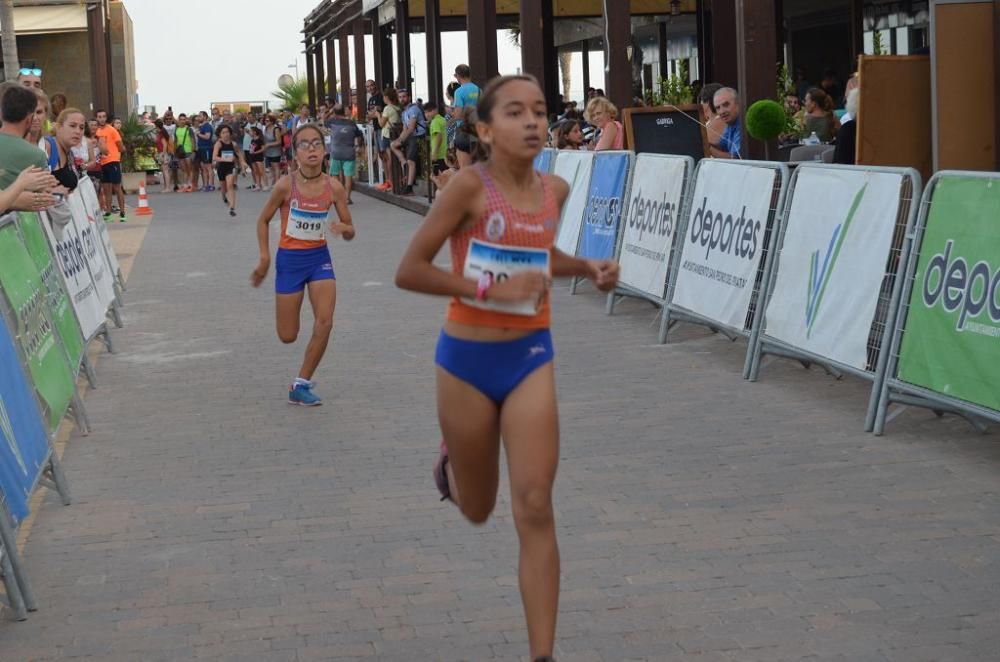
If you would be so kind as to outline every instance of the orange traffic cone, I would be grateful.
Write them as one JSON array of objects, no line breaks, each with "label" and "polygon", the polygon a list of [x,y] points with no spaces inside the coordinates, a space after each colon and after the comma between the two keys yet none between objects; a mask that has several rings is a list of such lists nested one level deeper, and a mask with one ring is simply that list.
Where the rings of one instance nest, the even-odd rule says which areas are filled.
[{"label": "orange traffic cone", "polygon": [[135,212],[137,216],[153,215],[153,211],[148,202],[147,194],[144,181],[139,183],[139,197],[138,206]]}]

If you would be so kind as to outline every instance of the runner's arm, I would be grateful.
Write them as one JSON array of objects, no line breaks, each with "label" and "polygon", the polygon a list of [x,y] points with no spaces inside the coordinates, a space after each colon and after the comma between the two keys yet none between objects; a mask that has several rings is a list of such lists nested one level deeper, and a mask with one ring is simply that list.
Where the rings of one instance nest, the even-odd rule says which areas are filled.
[{"label": "runner's arm", "polygon": [[258,287],[266,276],[270,265],[269,229],[269,225],[273,217],[291,191],[288,176],[283,176],[278,180],[258,218],[257,225],[257,234],[260,253],[258,265],[251,275],[251,283],[254,287]]},{"label": "runner's arm", "polygon": [[213,148],[212,159],[212,163],[216,164],[220,162],[220,155],[221,141],[216,142]]}]

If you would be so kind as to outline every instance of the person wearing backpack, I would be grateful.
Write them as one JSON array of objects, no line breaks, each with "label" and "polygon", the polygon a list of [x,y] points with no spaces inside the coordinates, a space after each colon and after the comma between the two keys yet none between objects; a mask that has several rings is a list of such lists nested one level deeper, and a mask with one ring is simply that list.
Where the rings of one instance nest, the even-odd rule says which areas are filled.
[{"label": "person wearing backpack", "polygon": [[427,130],[426,118],[420,105],[413,102],[409,90],[401,89],[398,92],[401,106],[405,109],[402,116],[403,129],[399,137],[393,142],[392,147],[397,156],[401,153],[405,156],[405,163],[401,160],[401,165],[405,165],[406,175],[406,184],[403,195],[412,195],[417,173],[417,166],[419,155],[419,143],[426,138]]}]

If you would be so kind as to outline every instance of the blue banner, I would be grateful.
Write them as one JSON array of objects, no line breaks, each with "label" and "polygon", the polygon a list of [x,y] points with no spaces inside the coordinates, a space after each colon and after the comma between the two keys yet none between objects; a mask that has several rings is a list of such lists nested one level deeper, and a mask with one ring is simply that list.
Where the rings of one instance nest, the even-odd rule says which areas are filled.
[{"label": "blue banner", "polygon": [[555,155],[557,150],[550,148],[545,148],[537,155],[534,161],[534,166],[535,170],[545,173],[551,173],[553,169]]},{"label": "blue banner", "polygon": [[12,338],[4,322],[0,318],[0,491],[4,494],[9,511],[16,525],[28,514],[28,503],[31,492],[48,456],[49,449],[47,436],[41,413],[34,398],[32,389],[23,370]]},{"label": "blue banner", "polygon": [[615,153],[599,153],[595,156],[577,255],[589,259],[611,259],[615,255],[629,167],[629,154],[617,152]]}]

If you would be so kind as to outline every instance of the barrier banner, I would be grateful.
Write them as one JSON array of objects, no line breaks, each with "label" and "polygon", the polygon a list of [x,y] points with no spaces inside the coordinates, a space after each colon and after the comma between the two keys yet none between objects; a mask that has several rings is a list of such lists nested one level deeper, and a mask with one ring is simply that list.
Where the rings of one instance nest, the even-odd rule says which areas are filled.
[{"label": "barrier banner", "polygon": [[798,172],[785,228],[774,288],[766,310],[765,334],[799,348],[862,370],[868,367],[868,343],[891,250],[895,226],[899,213],[903,174],[856,171],[810,167]]},{"label": "barrier banner", "polygon": [[81,241],[88,268],[98,294],[98,299],[101,305],[102,311],[106,313],[115,297],[113,280],[114,276],[105,258],[97,225],[104,226],[103,219],[97,221],[87,212],[81,192],[76,191],[67,198],[72,214],[72,222],[77,235]]},{"label": "barrier banner", "polygon": [[578,244],[583,218],[594,159],[594,152],[561,150],[555,159],[554,174],[564,179],[570,185],[570,191],[563,206],[562,215],[555,245],[559,250],[568,255],[574,255]]},{"label": "barrier banner", "polygon": [[672,303],[736,329],[744,329],[764,246],[765,231],[778,172],[772,169],[720,160],[703,160],[699,165],[686,233],[679,240],[683,246]]},{"label": "barrier banner", "polygon": [[898,369],[899,380],[994,410],[1000,410],[1000,390],[997,377],[1000,360],[1000,187],[995,179],[947,175],[937,181],[924,229],[900,351]]},{"label": "barrier banner", "polygon": [[105,254],[106,261],[112,272],[112,276],[117,276],[120,272],[120,266],[115,253],[106,224],[103,221],[99,200],[93,184],[89,178],[84,178],[78,185],[87,214],[88,221],[97,228]]},{"label": "barrier banner", "polygon": [[622,242],[619,254],[620,272],[620,283],[660,300],[664,299],[671,248],[681,209],[687,163],[687,158],[646,153],[637,155],[628,206],[624,213]]},{"label": "barrier banner", "polygon": [[31,492],[49,454],[48,437],[30,384],[22,368],[13,338],[0,317],[0,491],[4,495],[10,513],[16,526],[28,513],[28,503]]},{"label": "barrier banner", "polygon": [[45,289],[45,298],[51,318],[73,367],[79,366],[84,352],[84,344],[82,332],[75,315],[65,288],[53,262],[48,242],[37,213],[19,212],[18,217],[18,225],[24,245],[40,275]]},{"label": "barrier banner", "polygon": [[630,167],[630,154],[625,152],[600,152],[595,156],[579,245],[576,254],[580,257],[591,259],[612,259],[615,255],[622,210],[624,205]]},{"label": "barrier banner", "polygon": [[40,397],[50,433],[55,430],[75,394],[74,376],[71,372],[62,348],[58,345],[53,328],[46,313],[44,285],[13,223],[0,223],[0,289],[5,296],[14,316],[11,322],[11,330],[22,351],[33,384]]},{"label": "barrier banner", "polygon": [[86,254],[82,240],[76,231],[68,203],[63,203],[49,212],[40,213],[42,224],[59,267],[85,339],[93,338],[104,322],[106,307],[102,306],[99,294],[88,269]]},{"label": "barrier banner", "polygon": [[541,172],[546,173],[552,173],[553,163],[558,150],[551,148],[544,148],[536,157],[534,161],[534,169]]}]

